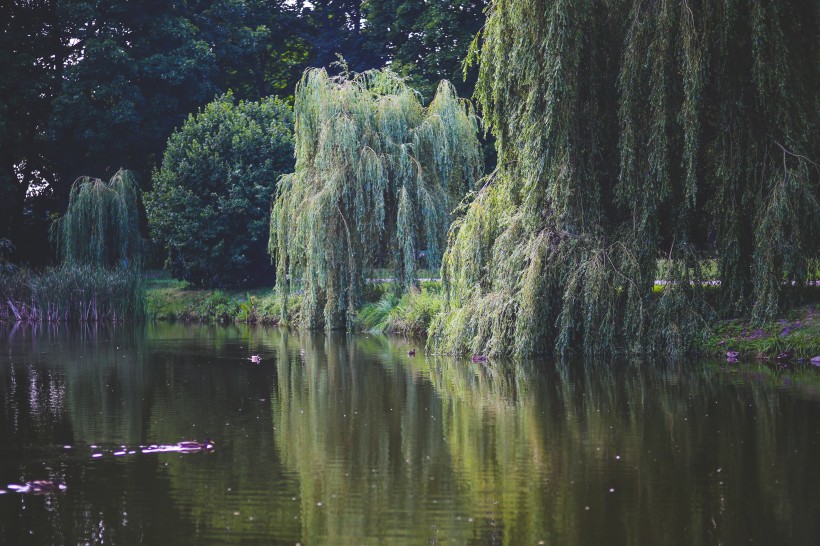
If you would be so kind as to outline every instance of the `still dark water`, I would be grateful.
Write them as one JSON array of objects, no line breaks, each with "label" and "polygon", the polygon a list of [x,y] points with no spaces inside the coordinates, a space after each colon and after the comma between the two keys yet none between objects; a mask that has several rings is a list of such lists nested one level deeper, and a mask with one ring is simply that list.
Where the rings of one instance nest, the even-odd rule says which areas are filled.
[{"label": "still dark water", "polygon": [[[500,364],[407,355],[407,342],[373,337],[326,337],[263,328],[151,325],[138,328],[0,328],[0,545],[127,544],[550,544],[554,545],[633,544],[820,544],[820,379],[814,370],[772,372],[763,367],[710,364],[601,362]],[[217,444],[209,453],[141,453],[139,447],[209,437]],[[7,486],[42,479],[65,482],[67,490],[47,495],[20,494]],[[259,365],[246,360],[252,353],[263,356]],[[137,453],[115,456],[123,447]]]}]

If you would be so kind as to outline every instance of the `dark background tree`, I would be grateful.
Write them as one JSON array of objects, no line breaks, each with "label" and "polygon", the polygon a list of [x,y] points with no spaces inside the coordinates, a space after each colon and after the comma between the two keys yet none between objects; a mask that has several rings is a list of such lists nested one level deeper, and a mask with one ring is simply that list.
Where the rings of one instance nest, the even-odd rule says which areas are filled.
[{"label": "dark background tree", "polygon": [[463,63],[472,42],[484,22],[484,11],[488,0],[462,0],[440,1],[410,0],[363,0],[362,9],[367,21],[366,34],[370,38],[370,43],[383,61],[392,61],[392,70],[410,77],[412,86],[423,93],[428,99],[432,96],[439,81],[445,79],[454,84],[460,96],[471,98],[475,84],[476,70],[469,71],[466,81],[463,76]]},{"label": "dark background tree", "polygon": [[295,84],[301,76],[311,54],[310,44],[298,35],[305,26],[298,11],[293,4],[280,0],[218,0],[204,3],[206,7],[192,18],[213,51],[216,65],[216,83],[221,91],[231,90],[238,99],[255,100],[273,94],[284,98],[292,96]]},{"label": "dark background tree", "polygon": [[[61,62],[52,52],[59,50],[59,30],[53,0],[35,0],[28,2],[4,2],[0,8],[0,123],[0,238],[14,242],[15,250],[10,256],[11,260],[40,263],[50,260],[51,254],[48,250],[46,217],[40,200],[28,198],[30,185],[34,193],[44,178],[51,178],[51,168],[47,153],[48,141],[45,129],[50,111],[50,104],[58,87]],[[30,251],[32,247],[47,250],[45,259]]]},{"label": "dark background tree", "polygon": [[462,84],[459,66],[474,31],[482,25],[481,1],[316,0],[312,2],[280,0],[9,0],[0,6],[0,45],[4,54],[0,60],[0,239],[11,239],[16,249],[13,260],[39,266],[54,259],[46,234],[51,219],[65,211],[71,185],[80,175],[108,179],[122,167],[133,171],[143,189],[150,189],[150,173],[159,163],[169,135],[191,114],[221,93],[231,90],[238,99],[255,100],[274,94],[291,101],[296,83],[307,66],[323,67],[343,56],[351,70],[362,71],[393,61],[430,98],[439,78],[451,79],[463,97],[472,95],[472,83]]},{"label": "dark background tree", "polygon": [[160,170],[153,173],[153,191],[146,194],[145,201],[152,236],[166,265],[175,277],[206,286],[234,286],[273,281],[273,270],[267,252],[269,205],[279,176],[293,169],[293,127],[290,107],[276,98],[235,104],[231,94],[219,98],[194,115],[169,139]]}]

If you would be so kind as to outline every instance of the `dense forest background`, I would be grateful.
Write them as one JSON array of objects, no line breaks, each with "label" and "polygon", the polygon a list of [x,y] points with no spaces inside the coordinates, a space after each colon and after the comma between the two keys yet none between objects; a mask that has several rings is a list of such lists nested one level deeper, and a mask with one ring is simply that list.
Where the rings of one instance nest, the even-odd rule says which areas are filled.
[{"label": "dense forest background", "polygon": [[152,171],[158,168],[169,137],[192,114],[229,90],[237,100],[255,101],[273,94],[291,102],[296,84],[306,67],[328,67],[341,56],[353,72],[390,65],[429,101],[440,79],[451,79],[460,96],[471,97],[476,74],[463,75],[462,61],[484,20],[485,0],[272,0],[10,0],[0,7],[0,170],[0,239],[6,259],[37,267],[54,262],[54,251],[47,239],[52,220],[65,211],[72,183],[83,175],[109,180],[120,168],[134,172],[143,191],[150,189]]}]

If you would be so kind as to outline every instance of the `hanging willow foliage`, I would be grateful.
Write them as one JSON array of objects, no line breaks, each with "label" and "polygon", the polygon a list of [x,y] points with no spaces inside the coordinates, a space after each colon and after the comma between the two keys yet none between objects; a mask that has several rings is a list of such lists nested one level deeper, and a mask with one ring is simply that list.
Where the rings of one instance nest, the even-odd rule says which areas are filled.
[{"label": "hanging willow foliage", "polygon": [[[714,263],[721,281],[717,308],[724,314],[752,312],[759,318],[772,317],[818,267],[820,252],[818,191],[820,55],[817,2],[779,2],[772,0],[493,0],[473,54],[481,66],[476,95],[487,125],[497,139],[499,168],[452,230],[442,269],[448,296],[448,310],[433,324],[431,342],[437,350],[527,354],[562,352],[581,346],[588,353],[656,350],[675,353],[691,348],[695,333],[712,318],[713,308],[705,300],[704,265]],[[652,290],[658,277],[668,281],[660,297]]]},{"label": "hanging willow foliage", "polygon": [[57,246],[64,266],[90,266],[106,269],[132,267],[141,268],[144,245],[139,226],[139,189],[130,171],[119,170],[108,182],[86,177],[78,179],[72,187],[66,214],[53,225],[51,235]]},{"label": "hanging willow foliage", "polygon": [[359,305],[366,272],[373,267],[390,267],[405,286],[414,283],[417,253],[424,250],[430,263],[437,264],[445,243],[452,209],[480,175],[481,159],[477,137],[477,120],[469,103],[458,98],[451,84],[443,80],[430,106],[420,105],[419,96],[389,69],[330,77],[325,70],[307,70],[296,90],[294,107],[296,172],[282,177],[271,215],[269,251],[277,262],[277,285],[284,294],[298,281],[305,292],[300,316],[307,327],[351,328],[354,311]]}]

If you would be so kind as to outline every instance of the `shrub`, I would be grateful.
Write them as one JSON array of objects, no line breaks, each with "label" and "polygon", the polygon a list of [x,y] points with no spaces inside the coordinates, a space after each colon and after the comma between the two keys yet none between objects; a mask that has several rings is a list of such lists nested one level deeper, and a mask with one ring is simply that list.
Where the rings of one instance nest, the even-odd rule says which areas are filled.
[{"label": "shrub", "polygon": [[145,200],[151,234],[166,260],[166,266],[174,276],[206,287],[251,285],[266,281],[272,284],[274,271],[267,253],[269,207],[279,176],[293,168],[292,118],[290,108],[276,97],[256,102],[240,102],[236,105],[230,93],[216,99],[197,114],[190,116],[184,125],[170,137],[160,170],[153,173],[153,188]]}]

